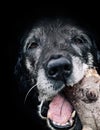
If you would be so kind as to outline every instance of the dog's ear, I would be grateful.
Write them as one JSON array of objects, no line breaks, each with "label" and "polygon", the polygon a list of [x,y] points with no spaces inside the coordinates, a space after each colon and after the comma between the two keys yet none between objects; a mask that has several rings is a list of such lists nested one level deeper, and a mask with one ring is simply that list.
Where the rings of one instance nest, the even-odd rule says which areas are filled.
[{"label": "dog's ear", "polygon": [[97,61],[97,64],[100,64],[100,51],[98,49],[96,42],[93,38],[94,37],[89,36],[92,42],[91,41],[92,45],[91,50],[94,55],[94,59],[96,63]]},{"label": "dog's ear", "polygon": [[14,70],[14,74],[17,86],[18,86],[18,90],[21,94],[22,93],[26,92],[27,89],[26,89],[23,91],[24,88],[26,88],[27,84],[25,77],[26,79],[26,77],[22,75],[26,75],[23,73],[25,73],[24,69],[23,60],[21,56],[19,56],[16,64]]},{"label": "dog's ear", "polygon": [[97,61],[97,62],[99,65],[100,67],[100,51],[99,51],[96,43],[95,42],[94,40],[93,43],[94,53],[96,53]]},{"label": "dog's ear", "polygon": [[21,59],[23,58],[19,57],[15,66],[14,71],[15,78],[20,81],[21,79],[22,71],[21,67],[22,69],[22,62],[21,64],[22,60]]},{"label": "dog's ear", "polygon": [[100,51],[97,51],[97,58],[98,64],[97,68],[99,75],[100,73]]},{"label": "dog's ear", "polygon": [[100,51],[97,51],[97,57],[98,63],[100,66]]}]

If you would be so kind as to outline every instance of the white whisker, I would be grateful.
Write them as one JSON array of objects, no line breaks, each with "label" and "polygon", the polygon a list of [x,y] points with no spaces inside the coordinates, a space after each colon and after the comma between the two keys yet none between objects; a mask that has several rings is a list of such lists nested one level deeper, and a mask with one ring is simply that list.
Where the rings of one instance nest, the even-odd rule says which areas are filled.
[{"label": "white whisker", "polygon": [[24,105],[26,101],[29,94],[32,90],[32,89],[38,85],[39,84],[34,84],[36,85],[32,86],[26,94],[24,101]]}]

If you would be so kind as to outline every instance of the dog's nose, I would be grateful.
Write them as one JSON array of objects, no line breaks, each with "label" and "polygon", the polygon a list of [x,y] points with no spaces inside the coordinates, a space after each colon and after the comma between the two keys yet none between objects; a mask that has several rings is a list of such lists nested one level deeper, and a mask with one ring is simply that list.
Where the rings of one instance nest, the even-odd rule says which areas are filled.
[{"label": "dog's nose", "polygon": [[52,59],[48,62],[47,67],[47,73],[49,78],[52,78],[56,80],[61,80],[63,77],[66,78],[71,74],[72,70],[72,65],[71,61],[64,57],[59,57],[61,58]]}]

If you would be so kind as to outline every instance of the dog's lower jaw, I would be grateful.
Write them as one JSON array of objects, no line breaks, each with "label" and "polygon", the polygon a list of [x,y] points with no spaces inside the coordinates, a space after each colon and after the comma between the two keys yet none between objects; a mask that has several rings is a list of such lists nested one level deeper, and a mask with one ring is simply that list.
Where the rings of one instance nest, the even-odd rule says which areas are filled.
[{"label": "dog's lower jaw", "polygon": [[[47,118],[47,123],[49,128],[51,128],[51,130],[58,130],[52,126],[51,125],[49,120]],[[74,130],[74,125],[73,128],[72,128],[69,130]],[[65,129],[65,128],[64,127],[64,129]]]},{"label": "dog's lower jaw", "polygon": [[[77,115],[75,122],[72,127],[68,129],[69,128],[62,128],[65,130],[93,130],[91,129],[82,129],[82,125],[78,116]],[[59,128],[58,129],[53,127],[50,123],[50,122],[47,118],[47,123],[49,128],[52,130],[58,130]]]},{"label": "dog's lower jaw", "polygon": [[[76,120],[79,120],[77,114],[75,110],[71,108],[71,110],[68,110],[70,108],[65,108],[67,109],[67,111],[66,116],[69,116],[67,115],[70,111],[71,112],[71,116],[66,118],[66,120],[64,119],[59,120],[61,121],[58,123],[54,122],[57,121],[58,121],[60,117],[59,117],[58,113],[59,115],[59,112],[57,112],[60,108],[59,108],[60,106],[59,105],[63,102],[61,101],[60,102],[59,104],[58,101],[61,100],[63,100],[64,98],[63,96],[62,98],[60,95],[56,96],[55,96],[53,100],[53,102],[52,100],[49,104],[49,109],[48,107],[49,111],[48,113],[48,109],[47,112],[47,116],[46,114],[45,118],[43,114],[42,116],[42,112],[43,108],[42,110],[44,103],[44,102],[43,100],[39,106],[39,110],[38,112],[40,117],[46,121],[47,121],[48,127],[53,130],[63,129],[74,130],[82,130],[80,129],[81,127],[80,125],[79,129],[74,128],[76,127],[77,124],[78,126],[78,121]],[[51,111],[52,113],[52,109],[54,112],[53,116],[54,114],[53,118],[53,119],[52,121],[52,117],[48,115],[49,114],[51,113],[52,115]],[[61,106],[62,107],[61,111],[62,114],[63,114],[62,112],[64,108],[64,106],[66,105],[62,106],[63,104]],[[56,109],[55,108],[54,103],[58,103],[57,107],[56,108]],[[67,104],[68,102],[66,99],[64,102],[64,104]],[[58,115],[56,119],[54,117],[56,114]],[[63,124],[63,122],[62,121],[66,122],[65,121],[67,122]],[[72,119],[72,122],[69,121]],[[59,123],[61,122],[62,122],[60,125]],[[63,115],[60,115],[61,116],[62,119],[62,116]],[[68,107],[70,105],[66,106]],[[59,109],[57,110],[56,110],[57,108]],[[66,112],[65,109],[64,111]]]}]

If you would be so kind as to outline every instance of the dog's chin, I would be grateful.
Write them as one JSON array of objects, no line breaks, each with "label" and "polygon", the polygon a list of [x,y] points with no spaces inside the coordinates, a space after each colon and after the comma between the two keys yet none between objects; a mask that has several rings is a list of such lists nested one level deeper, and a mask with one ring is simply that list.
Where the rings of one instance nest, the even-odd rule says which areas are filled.
[{"label": "dog's chin", "polygon": [[75,126],[76,127],[78,116],[74,108],[71,103],[67,100],[62,91],[61,92],[57,94],[57,95],[52,98],[52,100],[43,102],[40,108],[40,113],[39,113],[42,118],[46,119],[49,127],[54,130],[59,130],[57,129],[65,130],[63,129],[68,130],[74,130]]}]

